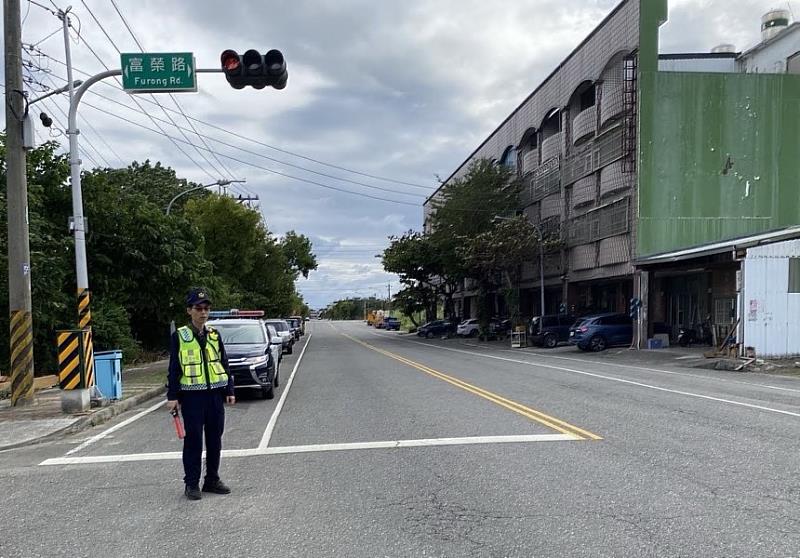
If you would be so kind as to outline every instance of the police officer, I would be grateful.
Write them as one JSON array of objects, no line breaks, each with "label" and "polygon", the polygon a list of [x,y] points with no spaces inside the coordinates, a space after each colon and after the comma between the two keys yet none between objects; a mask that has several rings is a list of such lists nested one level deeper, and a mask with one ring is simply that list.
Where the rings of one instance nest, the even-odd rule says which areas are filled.
[{"label": "police officer", "polygon": [[227,494],[231,491],[220,479],[218,472],[221,452],[221,439],[224,428],[224,401],[235,403],[233,379],[230,375],[223,342],[218,332],[206,324],[212,303],[203,288],[191,289],[186,298],[186,306],[190,321],[189,325],[179,328],[172,336],[168,380],[167,407],[170,412],[179,407],[183,417],[185,432],[183,455],[185,494],[190,500],[199,500],[202,496],[199,486],[202,464],[203,434],[205,434],[206,458],[206,473],[202,490],[219,494]]}]

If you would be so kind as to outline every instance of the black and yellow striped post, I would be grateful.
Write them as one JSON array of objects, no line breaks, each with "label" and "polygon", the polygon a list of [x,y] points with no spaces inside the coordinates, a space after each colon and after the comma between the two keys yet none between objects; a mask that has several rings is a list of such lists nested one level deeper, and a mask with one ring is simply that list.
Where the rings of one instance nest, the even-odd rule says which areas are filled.
[{"label": "black and yellow striped post", "polygon": [[79,288],[77,297],[78,307],[78,328],[83,329],[89,327],[91,323],[90,300],[90,291],[87,289]]},{"label": "black and yellow striped post", "polygon": [[77,297],[78,307],[78,326],[83,332],[83,353],[85,373],[85,381],[83,387],[90,388],[95,385],[94,376],[93,344],[91,326],[90,295],[90,290],[83,288],[79,288]]},{"label": "black and yellow striped post", "polygon": [[66,330],[57,332],[58,366],[59,364],[59,382],[61,390],[66,390],[81,389],[85,387],[85,371],[84,362],[85,358],[83,330]]},{"label": "black and yellow striped post", "polygon": [[32,401],[34,392],[33,385],[34,372],[33,367],[33,342],[32,317],[30,312],[15,310],[10,313],[11,383],[11,402],[12,406]]}]

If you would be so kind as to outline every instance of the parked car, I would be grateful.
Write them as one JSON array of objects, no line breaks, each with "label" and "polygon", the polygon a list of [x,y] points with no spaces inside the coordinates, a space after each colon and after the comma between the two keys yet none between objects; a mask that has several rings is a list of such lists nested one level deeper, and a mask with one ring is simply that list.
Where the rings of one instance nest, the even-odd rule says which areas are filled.
[{"label": "parked car", "polygon": [[507,337],[510,336],[512,327],[511,320],[502,318],[492,318],[489,323],[489,338]]},{"label": "parked car", "polygon": [[576,321],[576,317],[566,314],[537,316],[531,319],[528,329],[528,336],[531,343],[548,348],[554,348],[560,343],[565,343],[569,341],[571,327]]},{"label": "parked car", "polygon": [[305,321],[302,316],[290,316],[290,319],[295,321],[300,329],[300,336],[305,335]]},{"label": "parked car", "polygon": [[429,339],[437,336],[448,335],[455,332],[456,328],[451,322],[444,320],[435,320],[420,326],[417,332],[417,336],[425,337]]},{"label": "parked car", "polygon": [[279,364],[282,360],[283,354],[283,341],[282,337],[278,333],[274,326],[270,324],[265,324],[270,339],[270,343],[273,351],[273,356],[277,359]]},{"label": "parked car", "polygon": [[272,399],[274,395],[274,388],[278,386],[279,378],[279,358],[276,358],[269,334],[263,321],[251,319],[222,319],[209,321],[208,324],[219,332],[225,347],[230,371],[234,379],[234,385],[236,389],[259,389],[264,399]]},{"label": "parked car", "polygon": [[285,318],[284,320],[289,326],[295,340],[299,340],[301,334],[300,321],[295,318]]},{"label": "parked car", "polygon": [[570,329],[569,342],[584,351],[601,351],[612,345],[624,345],[632,343],[633,331],[632,319],[626,314],[608,313],[587,316],[577,320]]},{"label": "parked car", "polygon": [[471,318],[473,319],[468,319],[462,322],[457,326],[456,333],[458,336],[469,337],[474,337],[478,336],[479,332],[479,323],[477,319]]},{"label": "parked car", "polygon": [[388,330],[393,330],[400,331],[400,319],[393,317],[385,317],[382,323],[382,328]]},{"label": "parked car", "polygon": [[293,332],[288,324],[284,319],[271,319],[265,320],[265,324],[273,326],[280,337],[282,341],[282,351],[286,354],[292,354],[293,350],[293,345],[295,340]]}]

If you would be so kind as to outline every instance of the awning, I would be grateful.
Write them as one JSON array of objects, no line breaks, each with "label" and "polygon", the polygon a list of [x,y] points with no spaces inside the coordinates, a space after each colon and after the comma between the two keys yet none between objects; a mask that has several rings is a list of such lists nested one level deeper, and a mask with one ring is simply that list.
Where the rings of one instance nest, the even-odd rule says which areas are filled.
[{"label": "awning", "polygon": [[727,252],[731,252],[756,246],[800,237],[800,226],[788,228],[714,243],[702,245],[686,249],[639,258],[634,261],[635,265],[640,267],[657,264],[683,261]]}]

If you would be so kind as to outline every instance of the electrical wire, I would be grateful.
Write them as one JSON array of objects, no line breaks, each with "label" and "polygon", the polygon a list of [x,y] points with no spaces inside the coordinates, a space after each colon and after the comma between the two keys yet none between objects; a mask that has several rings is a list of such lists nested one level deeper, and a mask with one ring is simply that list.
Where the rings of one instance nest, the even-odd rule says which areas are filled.
[{"label": "electrical wire", "polygon": [[[95,168],[100,168],[104,166],[89,152],[89,148],[93,149],[95,153],[99,153],[97,151],[88,139],[84,138],[81,149],[81,155],[89,160]],[[54,111],[50,108],[49,99],[40,100],[41,105],[46,109],[53,121],[61,130],[66,131],[67,128],[64,125],[60,120]],[[57,108],[61,108],[56,106]]]},{"label": "electrical wire", "polygon": [[63,30],[60,26],[43,38],[36,42],[30,45],[34,47],[37,46],[53,36]]},{"label": "electrical wire", "polygon": [[[82,121],[98,138],[120,163],[121,168],[126,166],[126,165],[124,160],[105,139],[103,135],[84,117],[80,117]],[[58,85],[53,78],[52,75],[48,75],[48,79],[57,89]]]},{"label": "electrical wire", "polygon": [[[112,167],[97,148],[86,136],[80,144],[87,146],[81,148],[83,155],[90,159],[93,163],[95,167],[100,167],[104,166],[108,168]],[[68,129],[65,128],[52,109],[50,102],[53,99],[44,99],[39,101],[43,107],[47,109],[47,111],[56,124],[64,130]],[[66,119],[67,115],[61,107],[57,103],[53,102],[52,104],[56,109]],[[91,155],[88,151],[89,147],[98,157]],[[98,161],[102,161],[104,165],[98,164]]]},{"label": "electrical wire", "polygon": [[[418,198],[424,198],[423,195],[414,193],[385,188],[357,181],[353,181],[309,169],[267,156],[261,153],[257,152],[208,136],[208,139],[213,142],[273,162],[314,174],[356,185],[393,194],[403,195]],[[97,96],[108,101],[134,112],[140,112],[131,106],[97,92],[92,92]],[[151,118],[165,124],[169,124],[165,120],[152,116]],[[206,142],[206,148],[212,153],[216,153]],[[67,82],[64,78],[55,74],[56,77]],[[175,126],[180,130],[187,130],[177,125]]]},{"label": "electrical wire", "polygon": [[[215,176],[188,154],[178,143],[173,140],[171,136],[168,136],[177,149],[195,165],[196,167],[213,181],[219,180]],[[132,97],[132,99],[136,105],[140,108],[141,112],[150,119],[157,128],[166,134],[161,127],[147,111],[142,106],[138,98]],[[84,38],[83,43],[106,70],[109,70],[109,68],[102,59]],[[121,83],[118,77],[114,78],[121,88]],[[187,142],[192,146],[191,142]]]},{"label": "electrical wire", "polygon": [[[228,158],[239,163],[267,172],[288,178],[347,194],[359,196],[381,201],[420,208],[422,205],[403,201],[385,198],[361,192],[356,192],[317,182],[290,175],[285,173],[228,155]],[[188,143],[184,140],[170,136],[164,132],[149,127],[116,114],[85,101],[83,103],[91,108],[108,115],[119,119],[133,125],[167,137],[173,141]]]},{"label": "electrical wire", "polygon": [[[115,0],[111,0],[112,5],[122,21],[125,27],[139,48],[142,53],[147,51],[137,37],[128,21],[127,21]],[[168,93],[170,98],[191,127],[193,131],[200,139],[206,147],[211,150],[205,139],[198,131],[190,119],[189,119],[181,105],[172,93]],[[212,150],[211,152],[214,158],[221,168],[226,171],[231,179],[235,179],[235,175]]]},{"label": "electrical wire", "polygon": [[[89,7],[85,0],[81,0],[81,2],[106,38],[116,51],[121,54],[121,51],[92,10]],[[220,178],[224,178],[224,173],[217,168],[196,145],[191,142],[185,133],[181,130],[181,134],[194,149],[217,174]],[[171,123],[177,127],[177,124],[161,103],[157,99],[154,95],[150,94],[150,98],[156,103]],[[202,170],[212,176],[206,169]],[[84,44],[88,44],[84,38]],[[119,84],[119,78],[115,79]],[[108,69],[104,62],[104,66]]]},{"label": "electrical wire", "polygon": [[[245,136],[222,127],[194,117],[187,115],[187,119],[248,142],[314,163],[350,173],[370,178],[377,180],[399,184],[431,191],[436,190],[439,186],[426,186],[366,173],[326,162],[310,157],[277,147],[259,140]],[[63,66],[67,66],[64,62],[45,53],[41,52],[40,54]],[[105,86],[119,90],[123,88],[115,86],[108,82],[102,82]],[[91,76],[92,74],[76,68],[72,69],[86,76]],[[158,104],[146,98],[142,98],[143,101],[152,104],[158,105]],[[165,110],[179,114],[176,110],[170,109]],[[338,180],[349,181],[349,180],[341,178],[337,178]],[[281,164],[287,164],[284,160]]]}]

